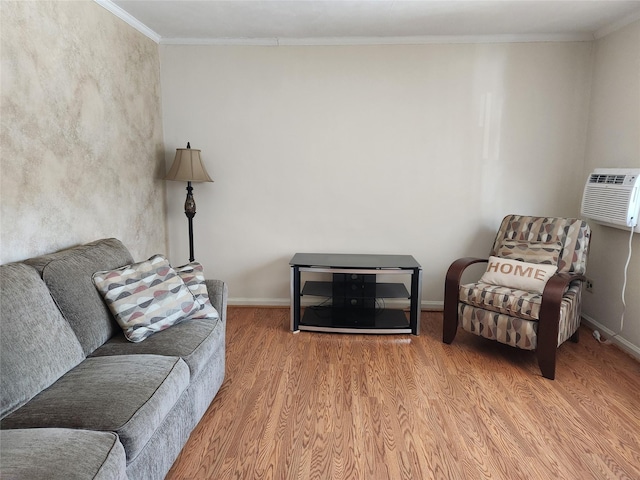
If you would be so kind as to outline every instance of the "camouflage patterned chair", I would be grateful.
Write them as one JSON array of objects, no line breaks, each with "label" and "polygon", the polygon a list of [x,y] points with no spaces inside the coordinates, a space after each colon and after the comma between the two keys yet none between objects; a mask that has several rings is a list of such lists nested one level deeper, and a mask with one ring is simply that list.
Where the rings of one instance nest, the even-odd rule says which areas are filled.
[{"label": "camouflage patterned chair", "polygon": [[[449,344],[454,340],[459,324],[465,330],[477,335],[519,348],[536,351],[539,366],[543,376],[549,379],[555,379],[556,349],[569,338],[577,342],[580,323],[581,297],[581,285],[585,278],[586,263],[589,249],[590,229],[586,222],[576,219],[509,215],[503,219],[490,254],[494,259],[462,258],[453,262],[446,275],[443,329],[443,342]],[[539,265],[541,269],[550,270],[548,282],[539,290],[543,293],[482,282],[487,274],[478,282],[461,285],[461,278],[465,269],[474,263],[490,261],[490,267],[501,261],[506,264],[509,259]],[[509,262],[523,272],[527,264]],[[552,274],[552,265],[557,265],[557,272]],[[538,271],[534,265],[533,271]]]}]

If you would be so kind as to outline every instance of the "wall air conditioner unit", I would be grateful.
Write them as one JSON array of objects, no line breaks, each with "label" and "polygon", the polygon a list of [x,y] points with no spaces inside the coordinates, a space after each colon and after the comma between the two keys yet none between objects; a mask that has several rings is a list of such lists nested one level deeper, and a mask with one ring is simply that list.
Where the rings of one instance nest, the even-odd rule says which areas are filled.
[{"label": "wall air conditioner unit", "polygon": [[581,207],[581,215],[603,225],[627,230],[638,225],[638,217],[640,213],[640,169],[598,168],[590,174],[585,184]]}]

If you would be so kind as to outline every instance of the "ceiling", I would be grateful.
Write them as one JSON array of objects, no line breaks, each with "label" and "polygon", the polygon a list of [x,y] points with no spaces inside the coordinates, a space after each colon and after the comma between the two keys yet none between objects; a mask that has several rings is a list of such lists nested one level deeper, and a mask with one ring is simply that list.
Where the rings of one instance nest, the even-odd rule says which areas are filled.
[{"label": "ceiling", "polygon": [[620,26],[640,18],[640,1],[594,0],[585,1],[511,0],[494,1],[426,0],[230,0],[215,1],[167,0],[95,0],[160,43],[284,44],[425,43],[441,41],[476,41],[486,38],[505,41],[588,40],[599,37]]}]

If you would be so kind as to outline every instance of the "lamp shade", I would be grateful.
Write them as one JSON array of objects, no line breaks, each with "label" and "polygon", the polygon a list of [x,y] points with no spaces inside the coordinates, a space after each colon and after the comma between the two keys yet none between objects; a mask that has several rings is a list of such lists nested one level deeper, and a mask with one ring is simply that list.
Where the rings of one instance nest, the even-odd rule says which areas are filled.
[{"label": "lamp shade", "polygon": [[213,182],[206,170],[200,156],[200,150],[188,148],[177,148],[176,155],[174,161],[170,169],[165,178],[167,180],[195,182]]}]

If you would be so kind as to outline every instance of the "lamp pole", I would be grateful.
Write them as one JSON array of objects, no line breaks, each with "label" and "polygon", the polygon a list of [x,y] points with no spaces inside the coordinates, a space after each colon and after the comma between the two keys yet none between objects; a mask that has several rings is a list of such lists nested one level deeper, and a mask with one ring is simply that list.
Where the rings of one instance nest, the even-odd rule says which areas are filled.
[{"label": "lamp pole", "polygon": [[193,218],[196,213],[196,204],[193,195],[193,188],[189,180],[186,188],[187,192],[185,203],[185,214],[188,219],[189,243],[189,249],[190,253],[189,257],[189,261],[192,262],[194,261],[193,229]]}]

